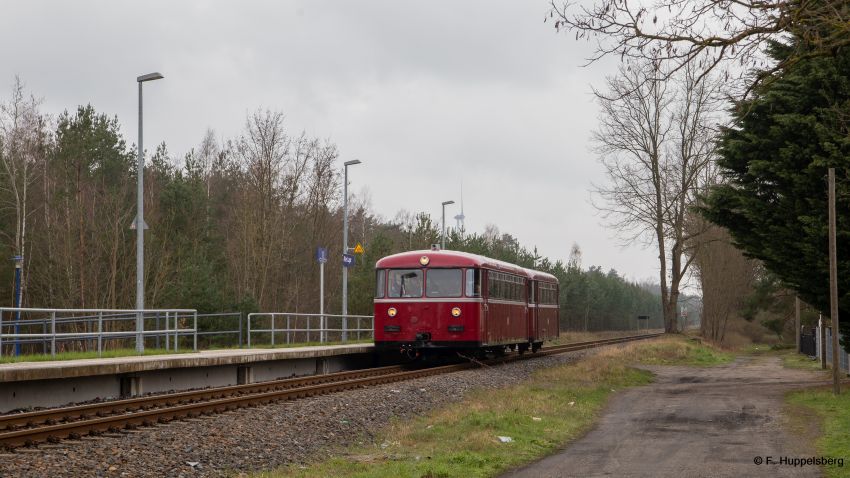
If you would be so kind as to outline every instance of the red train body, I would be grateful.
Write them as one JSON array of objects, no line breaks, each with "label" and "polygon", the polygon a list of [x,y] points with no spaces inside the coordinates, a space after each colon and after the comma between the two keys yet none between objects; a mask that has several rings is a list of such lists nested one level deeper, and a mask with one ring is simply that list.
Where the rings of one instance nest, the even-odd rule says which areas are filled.
[{"label": "red train body", "polygon": [[554,276],[474,254],[454,251],[424,250],[397,254],[380,259],[376,265],[377,284],[374,305],[374,336],[376,349],[406,352],[470,350],[487,351],[500,351],[506,348],[536,351],[545,340],[557,337],[559,332],[558,281]]}]

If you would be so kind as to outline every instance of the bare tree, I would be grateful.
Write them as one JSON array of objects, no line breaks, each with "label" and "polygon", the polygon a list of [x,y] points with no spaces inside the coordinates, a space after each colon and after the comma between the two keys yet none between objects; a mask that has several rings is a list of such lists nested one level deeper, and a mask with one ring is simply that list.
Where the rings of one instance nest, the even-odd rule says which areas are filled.
[{"label": "bare tree", "polygon": [[582,261],[582,251],[577,243],[573,243],[570,252],[567,265],[568,270],[577,271],[581,271]]},{"label": "bare tree", "polygon": [[274,282],[272,276],[279,262],[281,241],[278,235],[281,228],[285,163],[290,154],[292,139],[283,131],[283,114],[276,112],[262,112],[258,111],[248,117],[244,134],[238,141],[237,154],[243,168],[244,180],[240,190],[240,210],[236,215],[237,231],[232,237],[233,255],[237,260],[235,269],[240,293],[253,297],[264,307],[275,305],[266,302],[267,288]]},{"label": "bare tree", "polygon": [[648,62],[623,64],[618,76],[608,79],[608,92],[594,91],[601,107],[600,126],[592,137],[609,181],[606,185],[596,185],[594,204],[620,236],[628,242],[641,241],[658,247],[659,279],[666,332],[676,332],[680,290],[694,256],[687,254],[688,236],[685,229],[686,212],[694,202],[703,172],[713,157],[714,88],[710,82],[699,82],[689,68],[669,82]]},{"label": "bare tree", "polygon": [[[596,0],[589,6],[558,0],[552,0],[548,19],[552,19],[557,30],[576,31],[576,39],[585,38],[596,42],[595,53],[588,61],[592,62],[607,55],[615,55],[632,60],[649,59],[661,65],[666,72],[673,73],[688,65],[700,72],[699,77],[721,65],[730,66],[736,71],[733,78],[743,79],[750,66],[766,67],[766,61],[762,53],[770,40],[778,40],[791,32],[803,40],[788,58],[757,74],[755,81],[746,81],[746,94],[754,85],[778,71],[789,67],[803,59],[818,56],[833,55],[839,48],[850,44],[850,4],[845,0],[655,0],[651,2],[630,2],[626,0]],[[727,81],[730,70],[726,69]]]},{"label": "bare tree", "polygon": [[740,320],[739,313],[747,297],[751,294],[758,272],[758,262],[745,257],[742,252],[733,245],[727,230],[708,223],[701,217],[695,214],[692,218],[692,226],[702,232],[693,245],[696,258],[694,263],[696,272],[699,279],[702,292],[703,312],[701,318],[701,332],[702,336],[718,344],[722,344],[726,337],[726,332],[731,320]]},{"label": "bare tree", "polygon": [[[20,78],[16,77],[13,87],[11,101],[0,104],[0,162],[3,179],[0,183],[0,191],[2,195],[3,208],[13,211],[15,228],[13,234],[9,238],[14,254],[25,257],[27,250],[28,221],[35,210],[30,203],[30,188],[38,179],[38,168],[46,162],[48,143],[47,120],[39,113],[39,101],[33,96],[27,98]],[[25,282],[21,286],[25,290]],[[25,281],[28,274],[24,274]]]}]

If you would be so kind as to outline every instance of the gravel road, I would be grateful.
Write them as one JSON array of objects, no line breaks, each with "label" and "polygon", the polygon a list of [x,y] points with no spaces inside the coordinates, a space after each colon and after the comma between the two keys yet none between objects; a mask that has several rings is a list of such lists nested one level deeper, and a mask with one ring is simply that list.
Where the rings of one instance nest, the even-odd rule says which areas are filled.
[{"label": "gravel road", "polygon": [[[808,442],[789,435],[783,425],[783,394],[792,389],[825,383],[825,375],[809,371],[784,369],[777,357],[744,357],[727,366],[707,368],[681,367],[646,367],[657,375],[653,384],[628,390],[614,397],[596,428],[561,452],[503,476],[503,478],[593,477],[611,476],[622,477],[800,477],[821,476],[817,466],[797,467],[779,464],[781,457],[802,458],[816,455]],[[850,451],[844,458],[845,466],[850,468]],[[767,457],[778,464],[766,464]]]},{"label": "gravel road", "polygon": [[320,457],[337,447],[355,443],[369,443],[375,440],[373,435],[393,418],[413,417],[438,406],[460,400],[473,389],[502,387],[514,384],[537,369],[574,361],[588,352],[575,352],[511,363],[503,366],[464,371],[301,400],[233,411],[224,414],[176,422],[108,437],[93,437],[0,455],[0,477],[69,477],[92,476],[172,477],[237,475],[244,471],[262,470],[303,463],[313,457]]}]

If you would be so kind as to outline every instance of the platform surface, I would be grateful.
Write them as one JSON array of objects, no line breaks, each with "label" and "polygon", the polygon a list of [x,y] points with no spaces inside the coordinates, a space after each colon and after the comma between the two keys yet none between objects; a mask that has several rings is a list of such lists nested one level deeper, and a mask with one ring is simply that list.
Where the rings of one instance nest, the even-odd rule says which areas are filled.
[{"label": "platform surface", "polygon": [[348,345],[314,346],[268,349],[225,349],[173,354],[54,361],[32,362],[23,362],[0,364],[0,383],[8,382],[52,379],[130,373],[163,369],[247,364],[259,362],[370,353],[374,350],[373,344],[350,344]]}]

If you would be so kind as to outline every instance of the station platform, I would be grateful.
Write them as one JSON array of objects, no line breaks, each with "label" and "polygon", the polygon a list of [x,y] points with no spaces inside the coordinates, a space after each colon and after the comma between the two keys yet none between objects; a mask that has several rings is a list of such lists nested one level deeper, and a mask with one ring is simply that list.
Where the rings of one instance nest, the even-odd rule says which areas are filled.
[{"label": "station platform", "polygon": [[240,384],[347,370],[370,366],[373,359],[373,343],[265,349],[228,349],[158,355],[0,364],[0,413],[35,407],[51,407],[91,400],[136,396],[143,394]]}]

